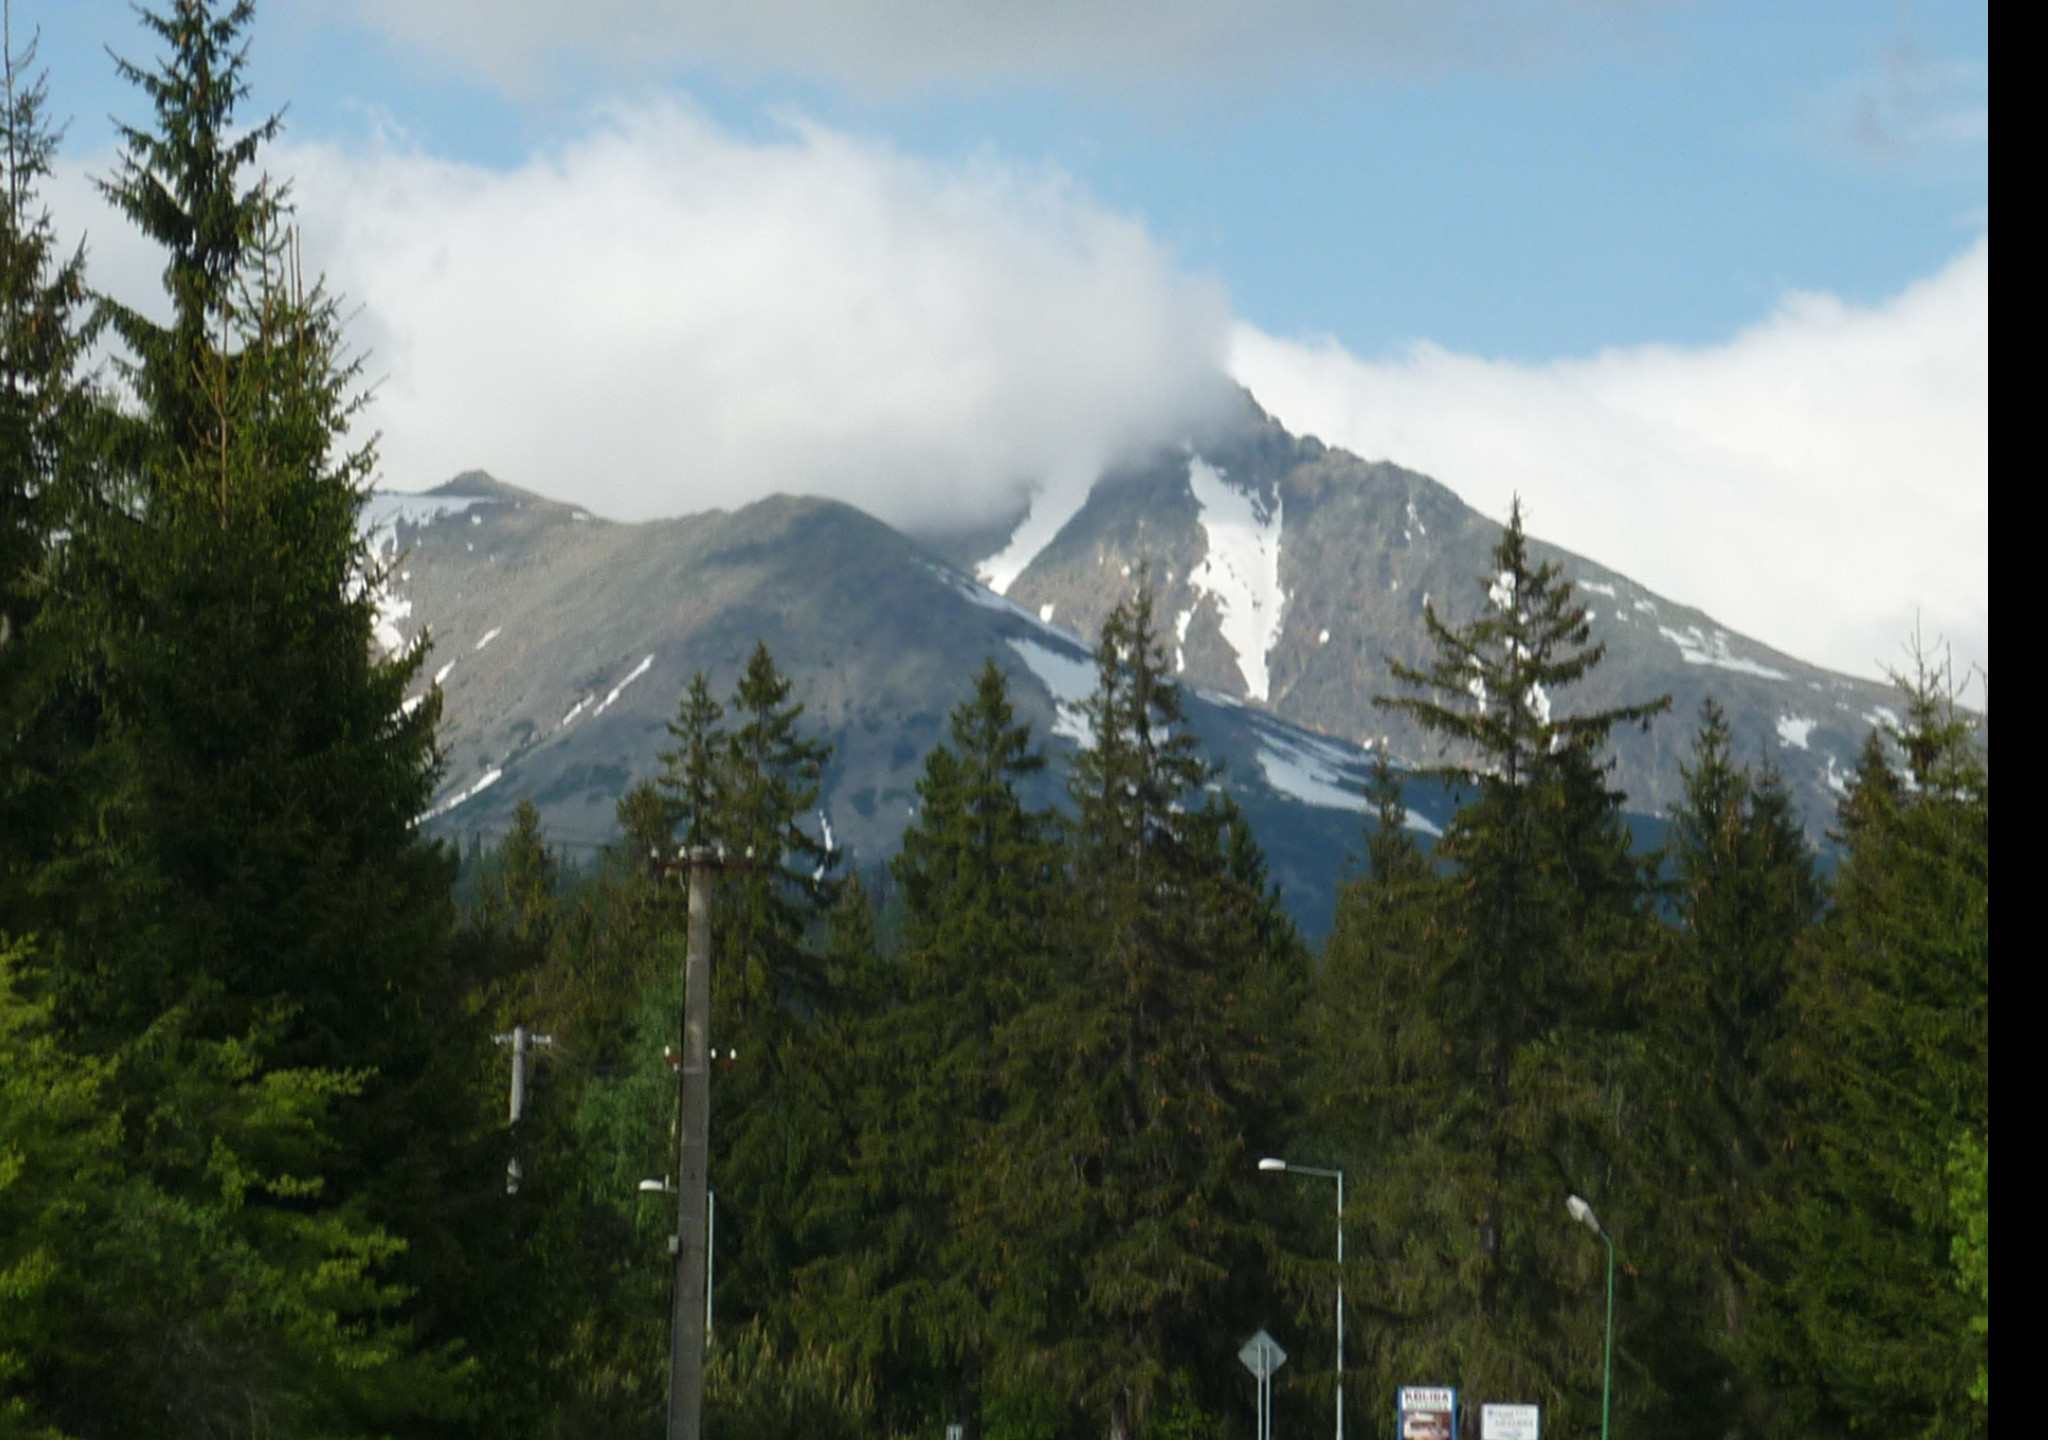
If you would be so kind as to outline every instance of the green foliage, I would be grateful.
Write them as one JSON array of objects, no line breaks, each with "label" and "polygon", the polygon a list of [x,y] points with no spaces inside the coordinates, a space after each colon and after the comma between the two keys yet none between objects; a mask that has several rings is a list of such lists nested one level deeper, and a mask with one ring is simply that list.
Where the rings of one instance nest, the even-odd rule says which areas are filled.
[{"label": "green foliage", "polygon": [[1764,1236],[1766,1205],[1790,1136],[1794,1091],[1785,1053],[1796,1018],[1790,991],[1796,951],[1820,916],[1824,897],[1811,854],[1778,774],[1736,764],[1725,718],[1711,700],[1703,706],[1691,762],[1683,768],[1684,798],[1672,811],[1669,900],[1679,927],[1647,984],[1656,1017],[1648,1078],[1665,1114],[1634,1137],[1635,1167],[1646,1179],[1634,1191],[1643,1219],[1653,1224],[1663,1292],[1638,1321],[1638,1349],[1683,1397],[1687,1424],[1701,1434],[1769,1427],[1775,1404],[1742,1361],[1758,1305],[1769,1293],[1776,1264]]},{"label": "green foliage", "polygon": [[1949,1167],[1951,1212],[1957,1232],[1951,1244],[1951,1256],[1957,1270],[1957,1283],[1976,1309],[1969,1321],[1971,1334],[1983,1338],[1984,1351],[1971,1392],[1972,1398],[1988,1408],[1988,1143],[1967,1132],[1957,1140]]},{"label": "green foliage", "polygon": [[[1371,871],[1342,896],[1314,1025],[1323,1042],[1307,1107],[1310,1137],[1351,1162],[1362,1214],[1353,1292],[1369,1314],[1358,1364],[1379,1394],[1421,1376],[1458,1375],[1469,1393],[1520,1396],[1546,1405],[1546,1423],[1571,1430],[1598,1410],[1604,1256],[1563,1214],[1567,1194],[1589,1196],[1629,1257],[1636,1229],[1625,1205],[1626,1137],[1640,1117],[1641,979],[1654,939],[1615,795],[1604,783],[1603,747],[1616,725],[1648,722],[1668,701],[1576,714],[1563,711],[1567,692],[1600,661],[1582,609],[1555,564],[1531,564],[1517,509],[1494,552],[1482,613],[1457,629],[1425,611],[1439,653],[1429,668],[1392,667],[1419,694],[1385,700],[1452,747],[1438,773],[1468,797],[1435,850],[1443,875],[1434,874],[1399,827],[1403,817],[1385,765],[1376,780],[1379,827],[1369,842]],[[1656,1402],[1639,1382],[1626,1406],[1642,1414]]]},{"label": "green foliage", "polygon": [[876,1433],[870,1424],[874,1408],[873,1388],[835,1348],[808,1347],[783,1354],[760,1326],[748,1326],[718,1346],[708,1359],[705,1374],[705,1434],[709,1440],[865,1440]]},{"label": "green foliage", "polygon": [[[826,1333],[844,1335],[871,1372],[889,1379],[883,1412],[908,1417],[939,1406],[979,1433],[988,1361],[996,1346],[988,1272],[992,1235],[966,1199],[983,1139],[1005,1105],[988,1037],[1018,1013],[1043,966],[1059,858],[1050,817],[1024,808],[1016,787],[1045,764],[1012,709],[1005,676],[990,662],[950,718],[948,740],[930,751],[918,789],[920,807],[891,869],[904,894],[903,951],[898,965],[873,968],[842,1039],[841,1061],[858,1135],[854,1154],[831,1189],[837,1219],[852,1243],[805,1274],[806,1300]],[[845,945],[835,924],[835,950]]]},{"label": "green foliage", "polygon": [[0,53],[6,83],[0,105],[0,183],[5,210],[0,215],[0,902],[16,924],[25,924],[35,896],[34,872],[46,862],[77,796],[65,773],[68,746],[83,717],[61,616],[52,624],[53,599],[63,591],[64,551],[58,539],[74,522],[95,417],[79,369],[95,328],[88,316],[82,256],[59,257],[51,219],[40,207],[37,188],[49,175],[56,139],[45,121],[46,91],[29,51]]},{"label": "green foliage", "polygon": [[1985,1366],[1984,1296],[1957,1284],[1952,1162],[1988,1130],[1988,777],[1972,717],[1956,708],[1945,669],[1924,666],[1903,688],[1905,724],[1868,743],[1840,815],[1844,860],[1835,882],[1835,906],[1802,956],[1793,987],[1800,1014],[1792,1049],[1793,1074],[1805,1093],[1792,1139],[1800,1157],[1771,1219],[1785,1267],[1766,1323],[1758,1327],[1756,1360],[1783,1388],[1795,1423],[1826,1433],[1935,1437],[1982,1435],[1989,1424],[1986,1406],[1972,1396]]},{"label": "green foliage", "polygon": [[[361,1076],[266,1067],[267,1033],[219,1042],[194,1039],[172,1011],[115,1059],[80,1058],[66,1050],[52,1028],[51,1004],[20,997],[18,947],[0,957],[0,1285],[7,1297],[0,1333],[0,1434],[159,1435],[364,1432],[404,1415],[454,1415],[460,1406],[462,1369],[445,1356],[423,1355],[396,1313],[404,1297],[388,1276],[403,1243],[344,1208],[324,1206],[317,1166],[334,1105],[360,1092]],[[147,1093],[149,1103],[123,1116],[117,1099],[123,1089]]]},{"label": "green foliage", "polygon": [[1229,1318],[1247,1313],[1246,1286],[1268,1237],[1253,1200],[1255,1145],[1272,1130],[1278,1076],[1274,1036],[1260,1025],[1263,997],[1281,989],[1294,955],[1260,948],[1261,894],[1230,873],[1225,815],[1186,804],[1211,775],[1184,726],[1178,689],[1168,675],[1147,588],[1108,618],[1097,653],[1098,685],[1086,708],[1093,739],[1072,770],[1076,836],[1060,925],[1066,942],[1051,962],[1048,987],[996,1036],[1007,1111],[979,1145],[970,1196],[991,1236],[986,1267],[1015,1362],[1039,1367],[1114,1436],[1152,1433],[1180,1403],[1215,1404],[1231,1353]]}]

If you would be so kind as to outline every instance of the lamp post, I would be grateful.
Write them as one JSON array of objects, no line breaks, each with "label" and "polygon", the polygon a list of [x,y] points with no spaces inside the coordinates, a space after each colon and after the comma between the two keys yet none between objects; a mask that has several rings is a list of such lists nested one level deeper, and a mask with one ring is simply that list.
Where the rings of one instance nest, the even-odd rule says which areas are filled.
[{"label": "lamp post", "polygon": [[1328,1169],[1296,1165],[1278,1157],[1265,1157],[1258,1162],[1259,1171],[1270,1173],[1287,1173],[1333,1179],[1336,1184],[1336,1232],[1338,1272],[1336,1303],[1336,1391],[1335,1430],[1336,1440],[1345,1440],[1344,1392],[1345,1312],[1343,1283],[1344,1245],[1344,1172],[1340,1169]]},{"label": "lamp post", "polygon": [[1607,1304],[1601,1440],[1608,1440],[1611,1414],[1613,1337],[1614,1329],[1614,1263],[1615,1255],[1613,1241],[1600,1224],[1590,1204],[1575,1193],[1568,1198],[1567,1209],[1573,1219],[1590,1229],[1607,1244]]}]

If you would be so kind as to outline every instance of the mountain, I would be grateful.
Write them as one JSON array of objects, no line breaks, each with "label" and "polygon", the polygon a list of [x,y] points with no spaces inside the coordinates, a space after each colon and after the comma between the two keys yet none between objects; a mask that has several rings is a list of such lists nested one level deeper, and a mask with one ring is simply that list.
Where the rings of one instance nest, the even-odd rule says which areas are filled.
[{"label": "mountain", "polygon": [[[1150,573],[1161,612],[1177,625],[1185,681],[1250,703],[1312,731],[1360,744],[1386,736],[1394,755],[1423,763],[1438,758],[1434,743],[1399,716],[1372,707],[1372,696],[1392,691],[1387,659],[1419,666],[1430,654],[1423,618],[1425,602],[1454,626],[1472,618],[1484,602],[1489,554],[1500,528],[1435,480],[1288,434],[1246,398],[1242,423],[1194,451],[1171,453],[1103,477],[1084,506],[1008,586],[1007,597],[1042,617],[1089,637],[1142,564]],[[1674,712],[1650,731],[1616,735],[1616,782],[1638,810],[1661,815],[1680,795],[1679,763],[1688,750],[1701,702],[1710,696],[1723,706],[1743,757],[1770,760],[1783,770],[1816,842],[1822,838],[1867,729],[1895,714],[1894,690],[1807,664],[1725,629],[1704,613],[1649,590],[1609,567],[1534,539],[1532,556],[1559,563],[1584,599],[1607,658],[1570,698],[1576,708],[1592,708],[1672,695]]]},{"label": "mountain", "polygon": [[[1384,655],[1421,659],[1423,596],[1455,620],[1482,600],[1477,577],[1498,529],[1431,480],[1294,437],[1254,412],[1233,432],[1104,477],[1087,503],[999,597],[925,544],[836,501],[776,496],[738,510],[622,525],[472,472],[424,495],[376,494],[365,511],[375,549],[397,563],[380,603],[379,642],[392,649],[428,636],[426,679],[444,690],[445,782],[425,823],[438,834],[496,836],[519,797],[533,798],[558,842],[593,847],[615,836],[614,802],[632,781],[656,773],[681,690],[700,667],[723,696],[757,639],[766,641],[808,707],[807,720],[835,746],[817,817],[819,833],[869,864],[892,852],[912,811],[923,757],[986,655],[1014,676],[1018,707],[1055,754],[1071,753],[1084,726],[1076,704],[1093,684],[1086,642],[1144,565],[1175,632],[1192,724],[1255,825],[1293,910],[1312,934],[1326,929],[1345,856],[1357,847],[1366,740],[1387,732],[1396,759],[1421,762],[1433,753],[1368,702],[1385,684]],[[1680,713],[1621,749],[1619,779],[1646,817],[1672,799],[1698,696],[1716,694],[1748,747],[1781,763],[1818,831],[1866,723],[1892,698],[1885,688],[1812,669],[1747,641],[1593,563],[1541,546],[1564,565],[1596,606],[1596,633],[1612,647],[1586,702],[1674,693]],[[1413,825],[1427,833],[1447,820],[1451,803],[1438,786],[1416,785]]]}]

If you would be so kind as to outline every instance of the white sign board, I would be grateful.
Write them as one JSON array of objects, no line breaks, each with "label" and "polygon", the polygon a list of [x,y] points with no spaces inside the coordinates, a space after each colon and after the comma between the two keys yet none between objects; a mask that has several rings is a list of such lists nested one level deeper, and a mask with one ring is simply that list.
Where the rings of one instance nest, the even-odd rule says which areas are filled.
[{"label": "white sign board", "polygon": [[1488,1403],[1482,1406],[1481,1440],[1540,1440],[1540,1407],[1533,1405]]}]

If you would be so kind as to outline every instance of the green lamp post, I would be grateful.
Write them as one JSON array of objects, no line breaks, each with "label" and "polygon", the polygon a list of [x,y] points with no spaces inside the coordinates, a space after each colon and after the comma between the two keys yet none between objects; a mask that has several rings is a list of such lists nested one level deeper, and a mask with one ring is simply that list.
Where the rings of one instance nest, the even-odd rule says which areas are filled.
[{"label": "green lamp post", "polygon": [[1589,1228],[1606,1243],[1608,1260],[1607,1271],[1607,1304],[1601,1435],[1603,1440],[1609,1440],[1611,1413],[1614,1322],[1614,1248],[1612,1239],[1603,1229],[1589,1203],[1577,1194],[1568,1198],[1567,1209],[1573,1219]]}]

